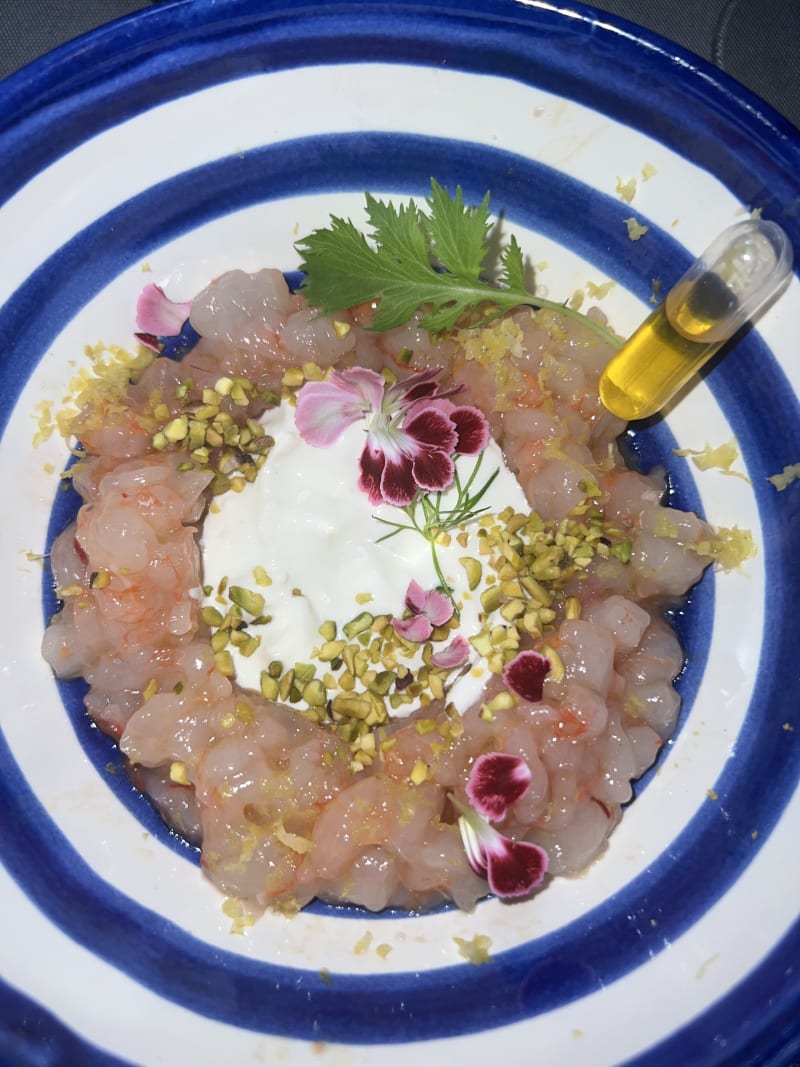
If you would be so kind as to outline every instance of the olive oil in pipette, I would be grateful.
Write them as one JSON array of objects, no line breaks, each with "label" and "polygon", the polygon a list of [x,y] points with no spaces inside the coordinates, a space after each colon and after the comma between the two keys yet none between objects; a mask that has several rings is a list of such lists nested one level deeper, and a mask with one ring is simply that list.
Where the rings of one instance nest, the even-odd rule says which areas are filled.
[{"label": "olive oil in pipette", "polygon": [[791,274],[793,259],[792,247],[784,231],[775,223],[759,219],[747,219],[731,227],[719,236],[669,292],[663,302],[611,359],[600,380],[599,389],[603,404],[614,414],[629,421],[646,418],[659,412],[704,364],[750,319],[778,294]]},{"label": "olive oil in pipette", "polygon": [[684,299],[679,286],[645,321],[609,365],[600,382],[600,395],[604,404],[620,417],[630,421],[649,417],[659,411],[725,342],[726,337],[710,342],[709,336],[720,321],[735,312],[736,301],[725,284],[715,275],[706,272],[694,285]]}]

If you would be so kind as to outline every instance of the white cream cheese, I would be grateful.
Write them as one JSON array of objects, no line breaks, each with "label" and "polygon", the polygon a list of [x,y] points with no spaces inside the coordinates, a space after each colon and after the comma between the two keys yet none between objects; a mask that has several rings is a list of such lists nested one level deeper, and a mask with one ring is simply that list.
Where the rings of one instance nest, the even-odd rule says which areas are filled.
[{"label": "white cream cheese", "polygon": [[[263,428],[276,442],[256,480],[240,493],[229,492],[218,498],[205,520],[202,541],[204,584],[213,591],[203,602],[221,609],[215,595],[221,581],[263,594],[264,612],[272,621],[251,630],[262,638],[259,647],[249,658],[232,649],[238,684],[258,691],[262,672],[275,660],[287,667],[314,662],[312,652],[324,643],[318,628],[329,619],[336,622],[338,629],[365,610],[374,615],[403,616],[407,586],[414,579],[427,591],[439,585],[428,540],[414,530],[404,530],[386,540],[378,541],[392,530],[378,521],[407,522],[403,510],[387,505],[373,506],[357,485],[359,457],[365,441],[365,423],[351,425],[337,442],[323,449],[304,443],[296,428],[293,407],[285,403],[263,416]],[[436,547],[439,564],[460,608],[460,632],[466,639],[480,631],[480,595],[484,584],[470,593],[461,557],[477,555],[477,520],[468,525],[467,546],[457,543],[453,529],[451,545]],[[489,441],[474,488],[482,485],[497,468],[498,474],[481,503],[493,514],[508,506],[525,513],[530,509],[516,479],[509,471],[495,442]],[[487,679],[470,645],[470,665],[453,673],[448,698],[463,712],[480,694]],[[463,456],[456,459],[462,483],[468,478],[476,458]],[[407,715],[420,705],[408,704],[391,713],[395,716]],[[444,495],[443,509],[455,503],[455,489]],[[256,581],[261,567],[272,583],[265,586]],[[319,665],[318,676],[328,667]]]}]

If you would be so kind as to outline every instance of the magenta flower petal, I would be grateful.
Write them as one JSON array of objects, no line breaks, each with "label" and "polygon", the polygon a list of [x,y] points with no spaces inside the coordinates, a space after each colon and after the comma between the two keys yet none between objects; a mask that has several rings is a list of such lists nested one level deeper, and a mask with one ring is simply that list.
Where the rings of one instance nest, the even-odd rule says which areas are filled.
[{"label": "magenta flower petal", "polygon": [[362,452],[359,460],[360,474],[358,484],[359,489],[366,493],[371,504],[375,506],[383,502],[383,498],[381,490],[381,483],[385,462],[384,452],[378,447],[371,446],[369,439]]},{"label": "magenta flower petal", "polygon": [[418,487],[414,477],[413,466],[411,459],[401,454],[398,460],[384,455],[384,466],[380,486],[381,499],[388,504],[400,507],[404,507],[411,503],[416,494]]},{"label": "magenta flower petal", "polygon": [[454,450],[458,439],[455,428],[449,417],[431,405],[424,405],[416,410],[415,414],[403,423],[403,432],[410,437],[419,445],[429,449],[449,453]]},{"label": "magenta flower petal", "polygon": [[141,345],[153,351],[160,354],[162,350],[162,348],[157,336],[151,333],[141,332],[136,332],[134,335]]},{"label": "magenta flower petal", "polygon": [[379,412],[383,397],[384,380],[380,375],[365,368],[353,368],[331,374],[327,380],[306,382],[298,392],[295,416],[296,425],[303,440],[315,447],[325,447],[336,441],[348,426],[371,413]]},{"label": "magenta flower petal", "polygon": [[522,758],[505,753],[493,752],[480,756],[473,766],[466,787],[467,796],[477,812],[490,821],[499,821],[504,818],[509,808],[525,794],[531,783],[531,772],[529,766]]},{"label": "magenta flower petal", "polygon": [[137,302],[136,315],[136,323],[139,330],[146,334],[151,334],[157,337],[175,336],[179,334],[191,311],[191,302],[174,302],[167,297],[161,287],[151,283],[144,287]]},{"label": "magenta flower petal", "polygon": [[414,480],[419,487],[427,492],[438,492],[447,488],[453,483],[455,469],[452,457],[445,452],[431,449],[421,452],[413,458],[411,467]]},{"label": "magenta flower petal", "polygon": [[454,406],[449,416],[455,427],[457,434],[456,453],[468,455],[475,455],[483,451],[487,446],[490,434],[488,421],[482,411],[474,407],[468,406]]},{"label": "magenta flower petal", "polygon": [[454,608],[451,600],[437,589],[433,589],[425,594],[425,598],[423,608],[425,614],[434,626],[441,626],[448,622],[452,617]]},{"label": "magenta flower petal", "polygon": [[397,633],[406,640],[418,643],[422,643],[430,638],[432,631],[431,621],[424,615],[418,614],[405,619],[393,618],[391,624]]},{"label": "magenta flower petal", "polygon": [[514,841],[506,837],[488,823],[484,818],[458,801],[454,796],[450,798],[459,815],[458,824],[468,861],[475,874],[487,877],[490,889],[496,896],[504,898],[516,898],[525,896],[541,884],[548,869],[548,857],[546,852],[538,846],[524,841]]},{"label": "magenta flower petal", "polygon": [[402,408],[406,408],[420,400],[435,396],[438,389],[435,379],[440,374],[440,368],[433,368],[411,374],[404,379],[399,380],[386,389],[383,411],[392,412]]},{"label": "magenta flower petal", "polygon": [[487,877],[490,889],[496,896],[504,898],[516,898],[526,896],[542,883],[548,867],[548,855],[542,848],[534,844],[522,841],[513,841],[494,831],[498,839],[492,843],[491,851],[487,849]]},{"label": "magenta flower petal", "polygon": [[542,699],[544,679],[550,670],[550,662],[546,657],[533,650],[527,650],[520,653],[507,664],[503,672],[503,681],[514,693],[529,703],[536,703]]},{"label": "magenta flower petal", "polygon": [[463,666],[469,658],[469,644],[462,635],[457,635],[446,648],[432,654],[431,661],[435,666],[450,670]]}]

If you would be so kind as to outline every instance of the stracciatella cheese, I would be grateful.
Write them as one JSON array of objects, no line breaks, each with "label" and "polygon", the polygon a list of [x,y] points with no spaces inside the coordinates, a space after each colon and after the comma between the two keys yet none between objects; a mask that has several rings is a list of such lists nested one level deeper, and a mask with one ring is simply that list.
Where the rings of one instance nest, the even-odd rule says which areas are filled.
[{"label": "stracciatella cheese", "polygon": [[[238,684],[258,690],[262,672],[277,662],[284,668],[315,662],[314,653],[324,643],[319,628],[332,619],[339,630],[360,614],[403,616],[408,585],[414,579],[427,591],[439,585],[429,542],[418,532],[407,529],[381,541],[393,528],[378,521],[408,522],[403,510],[389,505],[372,506],[358,486],[359,457],[365,441],[365,423],[352,424],[335,443],[325,448],[310,447],[298,434],[293,407],[284,403],[263,416],[264,431],[276,441],[256,480],[239,493],[229,492],[216,500],[204,523],[202,546],[206,605],[224,612],[228,590],[237,586],[263,595],[263,616],[270,620],[249,628],[261,641],[251,656],[231,648]],[[453,529],[450,546],[436,544],[439,563],[459,608],[459,630],[467,639],[480,630],[480,585],[470,593],[466,571],[459,559],[477,555],[477,521],[466,526],[467,544],[457,542]],[[518,482],[505,465],[499,446],[490,440],[474,485],[479,488],[495,470],[499,472],[480,504],[490,515],[508,506],[525,513],[530,509]],[[485,684],[485,673],[470,647],[471,663],[453,674],[449,697],[461,711],[474,701]],[[459,477],[465,483],[477,459],[464,455],[457,459]],[[416,702],[397,708],[396,715],[406,715],[420,705]],[[443,510],[456,500],[453,488],[443,495]],[[329,671],[329,664],[316,664],[319,675]],[[413,671],[420,659],[406,661]]]}]

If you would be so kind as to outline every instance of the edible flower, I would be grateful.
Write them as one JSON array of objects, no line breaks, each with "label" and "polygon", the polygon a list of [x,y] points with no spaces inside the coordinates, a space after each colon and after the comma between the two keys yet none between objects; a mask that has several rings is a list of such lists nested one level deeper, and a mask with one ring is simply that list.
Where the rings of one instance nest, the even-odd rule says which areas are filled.
[{"label": "edible flower", "polygon": [[472,768],[466,787],[466,793],[473,807],[486,819],[500,822],[507,813],[508,809],[526,793],[531,783],[531,772],[527,762],[519,757],[504,753],[494,752],[484,754],[477,759]]},{"label": "edible flower", "polygon": [[443,649],[433,653],[430,658],[433,665],[447,670],[455,669],[462,666],[468,661],[470,653],[470,646],[465,638],[459,634]]},{"label": "edible flower", "polygon": [[454,455],[480,453],[488,439],[488,425],[483,414],[476,408],[458,407],[447,400],[436,384],[437,369],[418,372],[401,381],[389,385],[382,376],[366,368],[355,368],[331,372],[327,380],[306,382],[298,393],[295,418],[300,435],[309,444],[319,447],[330,445],[352,424],[362,418],[367,421],[367,437],[360,459],[359,487],[374,505],[385,503],[399,507],[408,507],[419,493],[440,492],[453,483],[455,473]]},{"label": "edible flower", "polygon": [[514,898],[525,896],[541,884],[548,869],[548,855],[542,848],[529,842],[511,840],[490,824],[490,820],[498,821],[504,817],[511,806],[524,795],[530,785],[531,773],[527,763],[518,756],[494,752],[481,756],[473,766],[466,788],[467,796],[475,807],[467,806],[451,795],[451,802],[459,814],[458,823],[468,862],[475,873],[486,877],[491,890],[497,897]]},{"label": "edible flower", "polygon": [[144,287],[137,301],[136,314],[136,323],[139,331],[136,335],[138,340],[147,347],[159,352],[158,337],[172,337],[180,335],[184,324],[188,318],[192,307],[192,302],[176,302],[169,299],[160,286],[152,283]]},{"label": "edible flower", "polygon": [[550,662],[545,656],[533,650],[526,650],[521,652],[505,666],[503,673],[503,680],[505,685],[524,700],[530,703],[535,703],[541,701],[543,693],[543,686],[545,678],[550,670]]},{"label": "edible flower", "polygon": [[406,618],[392,618],[391,624],[398,634],[409,641],[421,643],[429,639],[434,628],[446,624],[453,616],[453,607],[448,597],[435,589],[427,591],[416,581],[412,579],[406,592],[405,603],[407,609],[411,614]]}]

